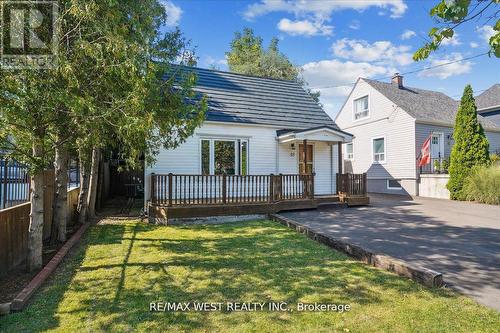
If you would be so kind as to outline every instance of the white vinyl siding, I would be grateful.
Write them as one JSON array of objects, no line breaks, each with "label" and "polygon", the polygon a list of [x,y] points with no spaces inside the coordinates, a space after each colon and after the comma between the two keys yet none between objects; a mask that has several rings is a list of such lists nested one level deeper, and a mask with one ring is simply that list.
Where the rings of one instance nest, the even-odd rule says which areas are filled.
[{"label": "white vinyl siding", "polygon": [[[354,160],[344,162],[347,171],[355,173],[367,173],[369,191],[379,191],[393,193],[387,190],[387,179],[401,179],[401,183],[406,192],[415,194],[416,169],[415,140],[415,120],[403,110],[361,79],[357,84],[345,103],[335,120],[339,127],[343,130],[354,135],[353,143],[354,153]],[[353,100],[359,97],[369,95],[369,102],[370,118],[353,121],[352,112]],[[374,163],[372,153],[372,138],[385,137],[385,164]]]},{"label": "white vinyl siding", "polygon": [[[278,144],[276,138],[276,131],[281,128],[236,124],[207,122],[197,129],[194,134],[178,147],[172,150],[162,149],[156,157],[156,162],[151,166],[147,166],[145,170],[145,200],[149,200],[150,191],[149,182],[151,173],[162,174],[172,173],[177,174],[201,174],[203,165],[201,157],[202,142],[216,138],[221,138],[229,140],[235,140],[239,139],[248,141],[248,175],[293,174],[298,174],[298,143],[295,143],[295,149],[292,148],[291,143]],[[335,175],[338,170],[338,154],[332,146],[324,142],[311,142],[314,148],[315,194],[328,194],[335,193]]]}]

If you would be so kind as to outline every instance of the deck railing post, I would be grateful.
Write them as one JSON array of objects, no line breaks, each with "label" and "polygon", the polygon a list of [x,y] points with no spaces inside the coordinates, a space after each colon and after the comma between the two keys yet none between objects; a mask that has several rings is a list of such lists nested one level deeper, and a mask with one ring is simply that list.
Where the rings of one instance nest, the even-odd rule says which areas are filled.
[{"label": "deck railing post", "polygon": [[269,202],[274,202],[274,195],[275,179],[275,175],[273,174],[271,174],[269,180]]},{"label": "deck railing post", "polygon": [[367,193],[367,173],[363,173],[363,195],[366,195]]},{"label": "deck railing post", "polygon": [[154,204],[158,203],[156,202],[155,187],[155,173],[151,173],[150,180],[150,194],[151,202]]},{"label": "deck railing post", "polygon": [[283,174],[281,173],[280,172],[278,180],[277,193],[277,200],[282,200],[283,198]]},{"label": "deck railing post", "polygon": [[314,183],[315,173],[313,173],[310,178],[311,184],[311,191],[310,198],[313,199],[314,199],[315,193],[315,185]]},{"label": "deck railing post", "polygon": [[168,175],[168,206],[171,207],[172,207],[172,199],[173,193],[172,189],[173,179],[173,175],[174,174],[170,173]]},{"label": "deck railing post", "polygon": [[222,201],[225,205],[227,201],[227,178],[226,174],[223,174],[222,177]]}]

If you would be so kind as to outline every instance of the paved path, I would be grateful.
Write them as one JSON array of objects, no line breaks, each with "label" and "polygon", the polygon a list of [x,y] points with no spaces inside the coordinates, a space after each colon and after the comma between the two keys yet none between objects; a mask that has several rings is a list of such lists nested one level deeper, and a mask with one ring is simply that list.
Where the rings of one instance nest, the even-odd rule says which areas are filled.
[{"label": "paved path", "polygon": [[285,216],[316,230],[361,246],[375,252],[382,253],[443,273],[445,283],[474,298],[481,303],[500,310],[500,206],[494,206],[437,199],[420,198],[413,200],[404,197],[384,195],[371,195],[372,205],[367,207],[349,208],[326,206],[316,210],[288,212],[280,213]]}]

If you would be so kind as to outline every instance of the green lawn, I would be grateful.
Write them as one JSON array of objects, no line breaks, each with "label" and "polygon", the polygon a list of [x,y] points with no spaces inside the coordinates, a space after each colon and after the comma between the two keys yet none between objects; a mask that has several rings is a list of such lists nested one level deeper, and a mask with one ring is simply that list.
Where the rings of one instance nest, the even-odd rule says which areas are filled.
[{"label": "green lawn", "polygon": [[[97,225],[91,228],[81,243],[60,266],[56,273],[36,295],[32,304],[23,312],[0,318],[0,332],[76,331],[101,331],[124,332],[130,331],[270,332],[496,332],[500,326],[500,314],[481,306],[470,299],[443,289],[427,289],[411,281],[377,269],[366,266],[273,222],[267,220],[234,224],[169,227],[148,225],[137,221],[118,224]],[[286,301],[292,310],[297,302],[347,303],[353,308],[348,312],[185,312],[149,312],[149,303],[154,301],[184,302],[205,301],[217,302],[238,301]]]}]

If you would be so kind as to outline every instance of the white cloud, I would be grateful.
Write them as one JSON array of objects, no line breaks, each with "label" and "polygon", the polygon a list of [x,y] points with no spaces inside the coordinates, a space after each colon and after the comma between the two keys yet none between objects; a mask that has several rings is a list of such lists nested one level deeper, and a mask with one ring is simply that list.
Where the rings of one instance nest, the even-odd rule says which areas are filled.
[{"label": "white cloud", "polygon": [[350,82],[355,82],[360,77],[372,78],[383,76],[388,76],[393,73],[393,69],[379,65],[375,65],[365,62],[342,61],[335,59],[331,60],[324,60],[316,62],[311,62],[302,66],[303,71],[302,74],[304,79],[309,85],[313,91],[321,91],[320,99],[325,109],[331,116],[335,115],[351,90],[353,86],[332,87],[330,86],[344,85]]},{"label": "white cloud", "polygon": [[479,44],[475,42],[470,42],[470,44],[469,44],[471,48],[478,48],[479,46]]},{"label": "white cloud", "polygon": [[[445,79],[449,77],[463,74],[471,72],[472,67],[473,63],[470,61],[460,61],[444,66],[423,71],[419,73],[419,76],[424,77],[436,77],[440,79]],[[430,67],[441,65],[449,62],[456,61],[463,59],[462,53],[455,52],[448,55],[443,58],[430,57]]]},{"label": "white cloud", "polygon": [[495,32],[492,26],[488,25],[485,25],[481,27],[476,27],[476,31],[479,33],[481,38],[488,43],[489,43],[489,39],[495,34]]},{"label": "white cloud", "polygon": [[223,66],[227,66],[227,60],[226,58],[218,59],[214,58],[211,56],[207,56],[205,59],[205,63],[210,66],[211,65],[212,65],[219,66],[217,65]]},{"label": "white cloud", "polygon": [[318,20],[315,22],[308,20],[300,20],[292,21],[286,18],[282,18],[279,22],[277,26],[280,31],[287,33],[294,36],[299,35],[311,36],[318,35],[332,35],[333,26],[323,24],[322,20]]},{"label": "white cloud", "polygon": [[404,66],[413,62],[409,46],[400,45],[400,46],[393,45],[390,41],[377,41],[371,44],[364,40],[360,40],[344,38],[334,42],[331,49],[336,56],[357,61],[374,62],[384,64],[395,64]]},{"label": "white cloud", "polygon": [[351,21],[351,22],[349,26],[350,29],[356,30],[360,29],[361,26],[360,21],[356,20],[355,20]]},{"label": "white cloud", "polygon": [[171,27],[177,26],[179,23],[183,12],[181,8],[175,5],[170,1],[166,0],[162,0],[161,2],[165,9],[167,16],[166,22],[166,26]]},{"label": "white cloud", "polygon": [[448,46],[457,46],[462,44],[462,43],[459,38],[459,34],[455,32],[452,38],[444,38],[441,43],[441,45]]},{"label": "white cloud", "polygon": [[341,10],[350,9],[361,11],[365,10],[371,7],[375,7],[387,9],[391,11],[391,17],[395,18],[400,17],[407,11],[407,5],[401,0],[358,0],[354,1],[350,0],[324,0],[320,1],[316,0],[262,0],[261,2],[250,4],[243,14],[245,19],[250,20],[263,15],[273,12],[278,12],[282,11],[295,14],[297,16],[313,15],[318,18],[326,19],[330,18],[332,12]]},{"label": "white cloud", "polygon": [[404,40],[410,39],[411,38],[417,35],[416,34],[414,31],[410,30],[405,30],[401,35],[401,39]]}]

